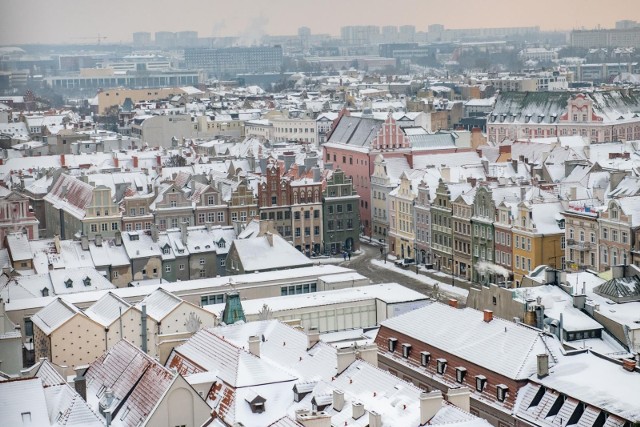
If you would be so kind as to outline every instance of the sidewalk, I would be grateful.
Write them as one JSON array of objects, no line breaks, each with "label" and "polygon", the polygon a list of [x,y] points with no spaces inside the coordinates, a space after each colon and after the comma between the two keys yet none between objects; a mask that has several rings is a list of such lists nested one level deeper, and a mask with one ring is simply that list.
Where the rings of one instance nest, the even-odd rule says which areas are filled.
[{"label": "sidewalk", "polygon": [[432,286],[437,283],[440,290],[446,293],[466,297],[468,296],[468,289],[463,286],[457,286],[458,284],[456,281],[456,287],[452,286],[450,280],[448,283],[439,277],[433,277],[429,274],[430,270],[423,269],[419,269],[420,274],[416,274],[415,270],[415,266],[406,269],[400,268],[394,265],[393,260],[387,260],[387,263],[379,259],[372,259],[371,263],[378,267],[387,269],[419,281],[425,284]]}]

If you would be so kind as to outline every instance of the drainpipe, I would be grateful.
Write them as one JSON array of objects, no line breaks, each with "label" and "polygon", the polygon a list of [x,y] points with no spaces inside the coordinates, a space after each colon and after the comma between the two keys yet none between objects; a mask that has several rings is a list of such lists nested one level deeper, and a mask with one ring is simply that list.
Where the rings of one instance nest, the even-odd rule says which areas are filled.
[{"label": "drainpipe", "polygon": [[141,308],[142,308],[141,321],[141,328],[142,344],[141,348],[144,353],[147,353],[147,319],[146,304],[143,304]]}]

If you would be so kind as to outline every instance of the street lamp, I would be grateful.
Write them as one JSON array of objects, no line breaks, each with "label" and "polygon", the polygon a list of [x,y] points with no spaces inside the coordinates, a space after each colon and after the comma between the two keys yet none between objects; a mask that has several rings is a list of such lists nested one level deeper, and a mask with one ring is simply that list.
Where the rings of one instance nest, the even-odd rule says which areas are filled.
[{"label": "street lamp", "polygon": [[414,260],[416,268],[415,268],[417,276],[419,273],[418,254],[417,251],[417,243],[414,239]]},{"label": "street lamp", "polygon": [[451,265],[451,274],[452,286],[455,287],[455,281],[454,270],[453,265],[454,267],[454,262],[453,258],[450,259]]}]

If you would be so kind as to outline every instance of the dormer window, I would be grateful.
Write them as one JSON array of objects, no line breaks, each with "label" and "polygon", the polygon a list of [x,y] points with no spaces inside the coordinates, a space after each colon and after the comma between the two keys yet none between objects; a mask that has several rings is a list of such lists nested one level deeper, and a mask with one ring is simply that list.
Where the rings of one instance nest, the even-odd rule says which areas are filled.
[{"label": "dormer window", "polygon": [[223,239],[222,239],[218,241],[217,246],[220,248],[225,248],[226,244],[225,240]]},{"label": "dormer window", "polygon": [[66,288],[72,288],[73,284],[73,281],[71,279],[67,279],[64,283]]},{"label": "dormer window", "polygon": [[398,341],[396,338],[389,338],[388,341],[388,348],[390,352],[394,352]]},{"label": "dormer window", "polygon": [[254,392],[250,392],[245,398],[245,400],[249,405],[251,409],[252,413],[262,413],[265,411],[265,407],[266,399],[259,395]]},{"label": "dormer window", "polygon": [[163,247],[163,254],[166,255],[170,254],[170,250],[168,246],[164,246],[166,247]]},{"label": "dormer window", "polygon": [[503,384],[500,384],[496,386],[497,392],[497,398],[500,402],[504,402],[506,399],[508,395],[508,386],[507,386]]},{"label": "dormer window", "polygon": [[463,383],[467,372],[466,368],[462,367],[457,367],[456,370],[456,381],[459,383]]},{"label": "dormer window", "polygon": [[49,289],[45,287],[41,291],[43,297],[45,297],[49,296]]},{"label": "dormer window", "polygon": [[426,351],[422,351],[421,354],[421,365],[426,367],[429,363],[431,355],[430,353]]},{"label": "dormer window", "polygon": [[83,283],[85,287],[91,286],[91,279],[89,277],[85,277],[87,278],[83,279]]},{"label": "dormer window", "polygon": [[412,348],[411,344],[405,343],[403,344],[402,345],[402,354],[404,358],[409,358],[410,353]]},{"label": "dormer window", "polygon": [[486,389],[487,380],[485,376],[481,375],[477,375],[475,378],[476,382],[476,390],[480,392],[484,391],[485,387]]},{"label": "dormer window", "polygon": [[444,375],[445,371],[446,371],[447,363],[446,359],[440,358],[438,359],[437,360],[437,373],[443,375]]},{"label": "dormer window", "polygon": [[618,210],[616,209],[612,209],[611,212],[611,219],[618,219],[619,213],[618,215]]}]

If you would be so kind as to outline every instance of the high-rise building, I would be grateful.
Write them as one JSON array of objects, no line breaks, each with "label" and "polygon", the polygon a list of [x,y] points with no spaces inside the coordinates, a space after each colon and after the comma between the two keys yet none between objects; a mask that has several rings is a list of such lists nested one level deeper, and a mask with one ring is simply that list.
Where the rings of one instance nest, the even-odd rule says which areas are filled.
[{"label": "high-rise building", "polygon": [[133,46],[136,47],[147,47],[151,45],[151,34],[148,32],[137,32],[133,33]]},{"label": "high-rise building", "polygon": [[166,48],[175,48],[177,39],[176,33],[172,32],[163,31],[155,33],[155,43],[157,47]]},{"label": "high-rise building", "polygon": [[205,48],[185,49],[185,61],[187,69],[192,69],[205,70],[216,76],[226,76],[244,73],[277,72],[281,70],[283,58],[282,48],[280,45],[271,47],[267,46],[253,47],[238,47],[217,49]]},{"label": "high-rise building", "polygon": [[621,29],[605,29],[583,30],[575,30],[570,33],[570,42],[572,47],[587,48],[614,47],[629,47],[640,48],[640,26]]},{"label": "high-rise building", "polygon": [[182,31],[177,33],[176,34],[176,45],[179,47],[195,47],[198,41],[198,31]]}]

